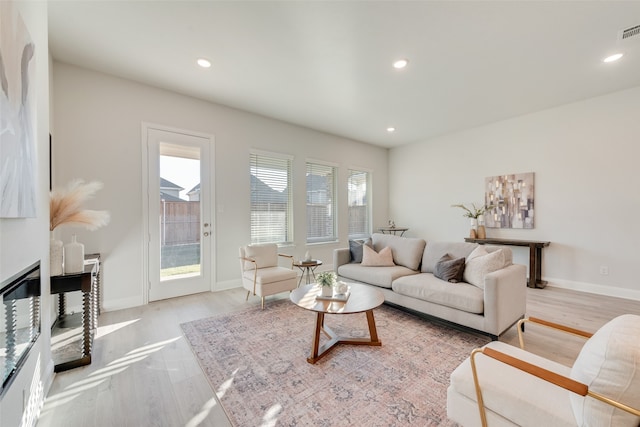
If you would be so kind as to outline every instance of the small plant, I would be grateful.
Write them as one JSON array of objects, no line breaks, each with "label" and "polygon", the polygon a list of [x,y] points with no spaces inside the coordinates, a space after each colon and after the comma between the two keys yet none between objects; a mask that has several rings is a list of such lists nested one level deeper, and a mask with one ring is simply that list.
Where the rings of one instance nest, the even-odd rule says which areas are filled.
[{"label": "small plant", "polygon": [[468,208],[463,204],[457,204],[450,207],[455,207],[463,209],[466,212],[462,215],[465,217],[477,219],[479,216],[484,215],[485,212],[493,208],[495,205],[485,205],[480,207],[476,207],[475,204],[472,204],[472,208]]},{"label": "small plant", "polygon": [[328,271],[320,273],[316,276],[316,280],[317,284],[323,287],[330,287],[334,285],[336,278],[336,276],[334,272]]}]

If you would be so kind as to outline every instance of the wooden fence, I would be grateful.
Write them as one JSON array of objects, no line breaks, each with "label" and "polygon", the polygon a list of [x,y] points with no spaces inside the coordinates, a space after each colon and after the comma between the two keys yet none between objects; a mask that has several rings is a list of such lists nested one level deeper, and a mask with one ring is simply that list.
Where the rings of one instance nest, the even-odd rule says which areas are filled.
[{"label": "wooden fence", "polygon": [[161,245],[176,245],[200,243],[200,201],[182,201],[178,202],[168,201],[161,201],[160,212],[160,223]]}]

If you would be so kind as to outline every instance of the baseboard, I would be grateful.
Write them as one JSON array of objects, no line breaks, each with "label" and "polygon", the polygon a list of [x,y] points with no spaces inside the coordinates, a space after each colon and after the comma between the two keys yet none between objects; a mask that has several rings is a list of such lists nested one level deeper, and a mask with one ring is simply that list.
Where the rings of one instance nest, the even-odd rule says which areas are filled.
[{"label": "baseboard", "polygon": [[241,279],[232,279],[234,280],[221,281],[217,281],[214,285],[212,292],[222,291],[242,287],[242,283]]},{"label": "baseboard", "polygon": [[635,300],[640,301],[640,290],[600,285],[591,283],[571,281],[567,280],[550,278],[544,277],[543,279],[548,281],[547,286],[573,290],[595,294],[626,299]]},{"label": "baseboard", "polygon": [[135,296],[137,297],[132,297],[115,300],[103,300],[102,306],[101,310],[105,312],[113,311],[135,307],[144,305],[144,303],[141,296]]}]

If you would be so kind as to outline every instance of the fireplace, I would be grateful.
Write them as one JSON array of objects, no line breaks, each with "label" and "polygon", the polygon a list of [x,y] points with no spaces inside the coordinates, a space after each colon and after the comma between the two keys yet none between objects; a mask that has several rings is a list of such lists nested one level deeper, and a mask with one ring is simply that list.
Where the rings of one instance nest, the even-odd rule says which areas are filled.
[{"label": "fireplace", "polygon": [[12,277],[0,283],[0,295],[2,295],[2,304],[0,308],[0,397],[4,394],[26,360],[30,350],[40,334],[41,326],[40,303],[41,288],[40,279],[40,262],[38,261]]}]

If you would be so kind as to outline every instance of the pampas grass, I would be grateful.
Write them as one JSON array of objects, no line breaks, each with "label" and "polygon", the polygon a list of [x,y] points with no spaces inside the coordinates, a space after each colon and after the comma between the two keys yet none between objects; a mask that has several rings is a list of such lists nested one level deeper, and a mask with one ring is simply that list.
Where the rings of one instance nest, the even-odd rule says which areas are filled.
[{"label": "pampas grass", "polygon": [[65,189],[52,191],[50,195],[50,231],[61,225],[75,225],[82,226],[90,230],[94,230],[107,224],[111,218],[107,211],[99,211],[82,209],[82,204],[87,200],[93,197],[97,191],[103,188],[103,184],[99,182],[95,182],[85,183],[81,180],[73,180]]}]

